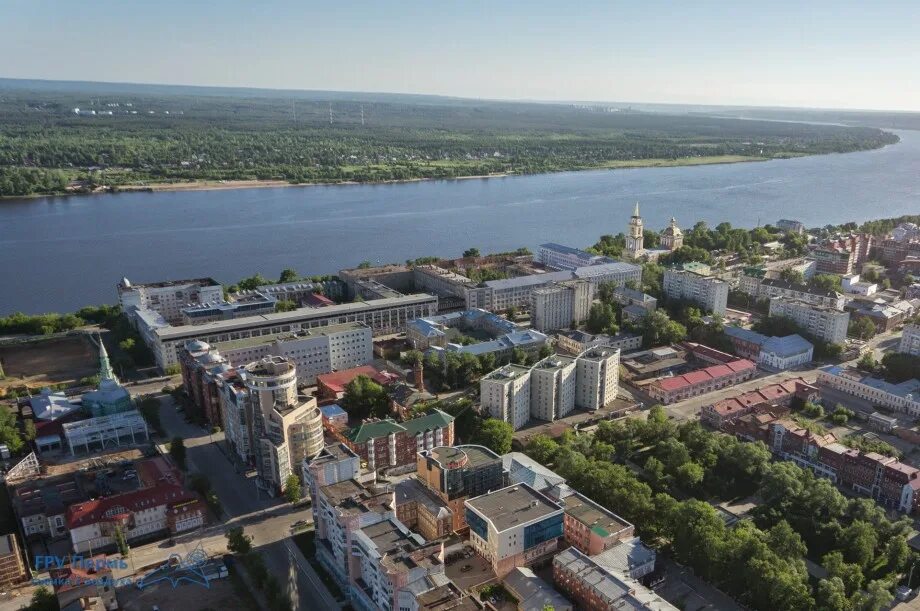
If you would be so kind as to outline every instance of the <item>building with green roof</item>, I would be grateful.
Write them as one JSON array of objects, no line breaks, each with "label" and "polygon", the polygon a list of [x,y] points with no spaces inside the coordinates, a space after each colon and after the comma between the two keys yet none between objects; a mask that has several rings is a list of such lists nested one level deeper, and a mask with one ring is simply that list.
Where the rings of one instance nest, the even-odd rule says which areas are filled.
[{"label": "building with green roof", "polygon": [[415,469],[417,452],[441,446],[451,446],[454,442],[454,418],[441,410],[432,409],[429,413],[414,419],[399,423],[390,418],[382,419],[369,419],[339,435],[340,439],[361,458],[362,466],[371,470],[384,469],[396,469],[410,471]]}]

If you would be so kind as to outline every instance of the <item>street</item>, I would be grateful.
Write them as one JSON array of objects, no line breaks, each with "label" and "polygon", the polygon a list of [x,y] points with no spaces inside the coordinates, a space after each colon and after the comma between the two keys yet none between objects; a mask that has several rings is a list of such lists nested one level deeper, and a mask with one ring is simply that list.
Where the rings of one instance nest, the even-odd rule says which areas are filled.
[{"label": "street", "polygon": [[[299,520],[312,521],[312,514],[307,507],[294,508],[280,498],[270,498],[256,487],[254,479],[238,473],[237,466],[217,445],[223,442],[223,433],[211,434],[196,425],[185,422],[184,415],[177,411],[170,396],[161,395],[161,421],[168,438],[179,436],[185,440],[188,471],[201,473],[208,478],[224,509],[221,522],[207,527],[200,532],[189,533],[176,537],[177,546],[170,548],[161,548],[162,542],[132,550],[129,564],[138,567],[167,558],[171,553],[185,554],[200,543],[208,553],[226,553],[226,542],[224,532],[228,526],[243,525],[247,534],[253,537],[252,546],[262,557],[270,574],[287,586],[293,609],[315,608],[319,600],[322,609],[334,609],[340,606],[321,582],[311,566],[289,538],[291,524]],[[159,392],[162,382],[156,387],[139,385],[136,390],[139,394]]]}]

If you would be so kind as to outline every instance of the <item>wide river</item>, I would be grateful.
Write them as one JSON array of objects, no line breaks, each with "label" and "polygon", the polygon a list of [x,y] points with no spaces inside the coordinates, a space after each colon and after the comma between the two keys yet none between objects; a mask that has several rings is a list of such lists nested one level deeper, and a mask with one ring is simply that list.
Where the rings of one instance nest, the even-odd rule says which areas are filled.
[{"label": "wide river", "polygon": [[484,252],[503,251],[550,241],[582,247],[592,244],[600,234],[622,232],[637,200],[647,228],[662,229],[673,215],[684,228],[700,220],[750,227],[784,218],[798,219],[810,226],[920,213],[920,132],[899,132],[901,143],[874,151],[730,165],[575,172],[515,177],[389,184],[263,188],[216,191],[143,193],[0,200],[0,315],[14,312],[72,311],[84,305],[116,301],[115,284],[123,275],[136,282],[209,276],[228,284],[256,272],[273,278],[286,266],[305,274],[329,273],[364,261],[395,262],[427,255],[457,256],[472,245]]}]

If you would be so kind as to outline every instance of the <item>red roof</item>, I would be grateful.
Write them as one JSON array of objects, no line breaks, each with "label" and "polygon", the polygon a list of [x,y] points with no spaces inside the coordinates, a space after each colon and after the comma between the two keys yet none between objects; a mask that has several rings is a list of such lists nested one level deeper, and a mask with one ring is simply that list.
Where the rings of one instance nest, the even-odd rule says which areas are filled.
[{"label": "red roof", "polygon": [[105,554],[100,554],[92,557],[83,559],[76,565],[71,564],[59,569],[51,569],[49,573],[56,593],[69,591],[69,590],[99,583],[103,580],[111,578],[111,572]]},{"label": "red roof", "polygon": [[369,377],[380,384],[389,384],[399,378],[396,375],[388,372],[382,372],[369,365],[365,365],[357,367],[327,374],[322,374],[317,376],[317,384],[328,388],[337,393],[344,392],[345,386],[357,377],[361,375]]},{"label": "red roof", "polygon": [[756,366],[752,362],[744,359],[740,359],[727,364],[713,365],[703,369],[692,371],[682,375],[659,380],[655,383],[661,390],[669,392],[690,386],[701,384],[709,381],[715,379],[730,375],[734,372],[743,371]]},{"label": "red roof", "polygon": [[119,514],[132,513],[162,505],[172,505],[188,501],[198,501],[197,495],[175,484],[162,484],[154,487],[139,489],[134,491],[75,504],[69,507],[66,514],[66,520],[69,529],[108,520],[105,514],[114,510]]},{"label": "red roof", "polygon": [[726,363],[726,366],[730,368],[732,371],[737,372],[755,369],[756,367],[755,363],[747,359],[740,359]]},{"label": "red roof", "polygon": [[154,458],[138,461],[135,465],[139,481],[146,487],[153,487],[163,482],[175,484],[179,482],[178,472],[161,455]]},{"label": "red roof", "polygon": [[322,307],[334,305],[333,301],[323,295],[315,293],[311,293],[305,297],[303,301],[307,305],[314,307]]},{"label": "red roof", "polygon": [[712,408],[715,412],[721,415],[725,415],[735,410],[741,410],[745,406],[735,398],[730,398],[719,401],[712,406]]},{"label": "red roof", "polygon": [[733,371],[729,366],[725,365],[718,365],[707,368],[707,373],[714,378],[719,378],[725,376],[731,375]]}]

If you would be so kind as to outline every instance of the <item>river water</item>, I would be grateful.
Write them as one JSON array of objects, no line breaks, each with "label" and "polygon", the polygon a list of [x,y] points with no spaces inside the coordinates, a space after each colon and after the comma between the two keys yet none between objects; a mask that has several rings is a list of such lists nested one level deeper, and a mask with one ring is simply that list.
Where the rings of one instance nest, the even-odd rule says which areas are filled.
[{"label": "river water", "polygon": [[503,251],[550,241],[581,247],[592,244],[600,234],[623,232],[637,200],[647,228],[662,229],[673,215],[684,228],[699,220],[750,227],[784,218],[798,219],[810,226],[920,213],[920,131],[903,131],[900,143],[873,151],[729,165],[574,172],[529,176],[390,184],[262,188],[216,191],[138,193],[0,200],[0,316],[12,312],[71,311],[88,304],[115,302],[115,284],[123,275],[136,282],[209,276],[227,284],[257,272],[273,278],[286,266],[305,274],[330,273],[363,261],[396,262],[427,255],[457,256],[472,245],[484,252]]}]

